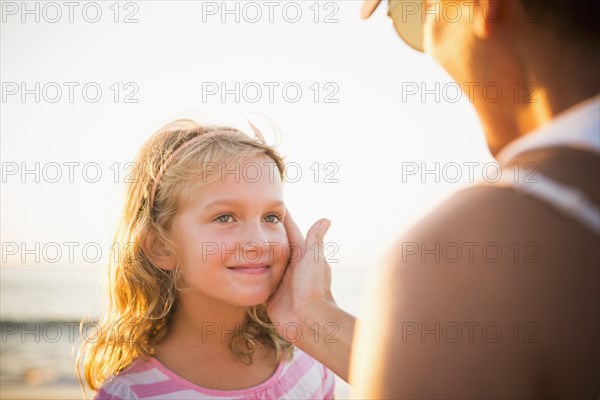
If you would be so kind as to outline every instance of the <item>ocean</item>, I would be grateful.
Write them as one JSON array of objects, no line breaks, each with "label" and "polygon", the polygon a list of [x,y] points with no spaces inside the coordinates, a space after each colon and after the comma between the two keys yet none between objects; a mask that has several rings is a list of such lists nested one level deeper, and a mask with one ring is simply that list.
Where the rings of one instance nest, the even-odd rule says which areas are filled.
[{"label": "ocean", "polygon": [[[82,395],[74,374],[74,362],[77,350],[82,341],[79,331],[79,322],[83,318],[94,320],[99,316],[102,292],[99,282],[103,272],[93,267],[36,267],[0,267],[0,318],[1,324],[0,363],[0,399],[81,399]],[[367,270],[363,268],[349,268],[332,265],[332,290],[339,305],[347,311],[356,315]],[[336,390],[336,399],[351,398],[350,389],[346,383],[338,379]]]}]

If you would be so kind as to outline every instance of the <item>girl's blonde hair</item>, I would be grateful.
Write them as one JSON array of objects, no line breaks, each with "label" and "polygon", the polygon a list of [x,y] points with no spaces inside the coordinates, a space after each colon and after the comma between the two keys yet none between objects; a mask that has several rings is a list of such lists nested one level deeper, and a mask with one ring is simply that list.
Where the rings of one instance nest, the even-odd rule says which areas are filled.
[{"label": "girl's blonde hair", "polygon": [[[137,178],[127,184],[125,206],[115,238],[116,246],[129,249],[125,255],[109,262],[109,308],[96,328],[94,337],[85,340],[79,351],[76,364],[76,374],[83,388],[85,382],[90,389],[97,390],[105,379],[127,367],[137,356],[146,359],[155,354],[154,346],[164,338],[177,303],[178,284],[181,279],[180,269],[164,270],[154,265],[144,253],[143,248],[148,235],[152,234],[152,246],[161,246],[176,255],[169,233],[173,220],[181,204],[183,191],[189,183],[209,180],[207,166],[235,163],[257,157],[265,157],[274,161],[283,179],[284,173],[284,161],[273,148],[233,128],[202,126],[191,120],[177,120],[163,127],[144,144],[136,158]],[[292,346],[277,333],[263,304],[248,308],[248,324],[231,338],[230,347],[236,358],[247,365],[251,364],[255,346],[267,341],[276,351],[278,361],[291,354]],[[160,169],[173,152],[192,139],[194,143],[185,147],[171,160],[159,181],[153,204],[150,204],[150,194]],[[206,139],[193,139],[202,135]],[[82,335],[85,328],[82,321]]]}]

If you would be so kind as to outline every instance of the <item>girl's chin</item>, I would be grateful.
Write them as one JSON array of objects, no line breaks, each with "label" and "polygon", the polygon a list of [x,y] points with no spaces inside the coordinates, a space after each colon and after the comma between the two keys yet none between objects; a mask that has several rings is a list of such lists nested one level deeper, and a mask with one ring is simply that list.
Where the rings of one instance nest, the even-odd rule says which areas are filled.
[{"label": "girl's chin", "polygon": [[263,304],[267,301],[270,296],[271,292],[264,293],[255,293],[237,296],[233,299],[231,299],[236,306],[249,307],[261,304]]}]

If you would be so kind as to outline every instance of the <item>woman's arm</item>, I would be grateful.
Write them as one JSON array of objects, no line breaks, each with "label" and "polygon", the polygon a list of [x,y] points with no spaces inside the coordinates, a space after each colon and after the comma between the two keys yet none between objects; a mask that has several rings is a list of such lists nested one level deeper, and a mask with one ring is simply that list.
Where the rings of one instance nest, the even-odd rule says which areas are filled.
[{"label": "woman's arm", "polygon": [[323,239],[330,225],[329,220],[321,219],[309,229],[306,241],[288,211],[284,221],[290,245],[291,253],[290,261],[279,287],[267,302],[268,314],[280,333],[287,339],[327,367],[342,379],[348,382],[348,375],[355,318],[338,307],[331,293],[331,269],[325,259],[323,252]]},{"label": "woman's arm", "polygon": [[335,304],[324,304],[318,309],[313,311],[312,315],[301,319],[301,327],[303,334],[301,340],[297,341],[295,345],[316,359],[348,383],[350,360],[350,356],[355,323],[355,317],[342,310]]}]

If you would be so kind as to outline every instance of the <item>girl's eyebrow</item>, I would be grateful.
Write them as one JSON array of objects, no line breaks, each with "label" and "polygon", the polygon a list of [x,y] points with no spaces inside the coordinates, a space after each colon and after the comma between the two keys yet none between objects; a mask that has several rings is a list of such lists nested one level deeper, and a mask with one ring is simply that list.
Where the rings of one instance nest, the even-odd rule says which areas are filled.
[{"label": "girl's eyebrow", "polygon": [[[245,202],[234,199],[220,199],[213,201],[204,206],[204,208],[210,208],[223,205],[238,207],[243,206]],[[284,207],[285,205],[283,201],[277,200],[272,202],[268,206],[269,208],[274,207]]]}]

